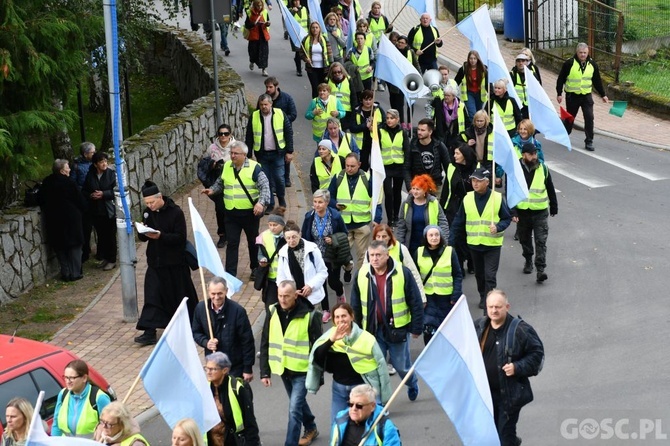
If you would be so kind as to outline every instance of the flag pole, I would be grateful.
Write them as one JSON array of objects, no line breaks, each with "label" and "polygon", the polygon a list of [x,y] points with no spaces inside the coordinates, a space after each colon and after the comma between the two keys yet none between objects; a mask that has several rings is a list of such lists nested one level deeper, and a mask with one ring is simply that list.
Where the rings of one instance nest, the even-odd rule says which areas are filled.
[{"label": "flag pole", "polygon": [[[199,273],[201,281],[203,291],[205,312],[206,313],[210,339],[215,339],[213,332],[213,328],[211,318],[209,311],[209,302],[208,295],[205,283],[203,268],[201,265],[199,268]],[[196,241],[197,244],[197,238]],[[196,250],[197,252],[197,247]]]},{"label": "flag pole", "polygon": [[[415,361],[392,395],[387,402],[383,409],[376,418],[368,431],[362,438],[358,446],[363,446],[368,437],[374,430],[381,419],[388,410],[388,409],[401,389],[414,372],[416,365],[420,360],[425,352],[426,352],[436,336],[434,335],[424,348],[419,356]],[[436,331],[435,334],[439,333],[454,313],[458,305],[463,303],[461,302],[466,300],[465,295],[461,295],[461,296],[451,309]]]},{"label": "flag pole", "polygon": [[135,380],[128,391],[122,402],[124,404],[126,404],[127,401],[137,385],[138,384],[141,377],[141,376],[138,372],[138,374]]},{"label": "flag pole", "polygon": [[[291,28],[297,37],[299,38],[300,34],[299,33],[295,28],[294,23],[289,19],[285,19],[285,22],[288,22]],[[307,52],[303,42],[301,41],[299,46],[303,51],[305,53],[306,57],[310,64],[312,63]],[[308,30],[307,37],[311,37]],[[284,12],[284,11],[281,7],[282,13]],[[287,10],[290,15],[290,11]],[[323,29],[322,32],[323,34]]]},{"label": "flag pole", "polygon": [[428,45],[424,48],[420,48],[421,51],[423,52],[428,49],[435,44],[436,40],[438,39],[442,39],[442,37],[458,26],[456,25],[453,26],[445,31],[439,35],[438,35],[437,39],[434,40]]},{"label": "flag pole", "polygon": [[410,0],[407,0],[402,7],[395,16],[389,24],[389,27],[391,27],[395,21],[408,4]]}]

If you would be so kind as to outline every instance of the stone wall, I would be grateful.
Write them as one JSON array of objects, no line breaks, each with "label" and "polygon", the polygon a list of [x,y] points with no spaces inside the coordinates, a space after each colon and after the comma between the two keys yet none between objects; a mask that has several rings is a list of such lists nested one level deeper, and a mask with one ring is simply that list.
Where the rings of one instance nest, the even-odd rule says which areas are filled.
[{"label": "stone wall", "polygon": [[[138,219],[141,211],[140,189],[145,180],[150,179],[156,183],[164,194],[168,195],[197,179],[196,173],[197,163],[216,132],[215,101],[211,46],[194,33],[161,26],[156,32],[154,40],[145,58],[148,77],[159,72],[170,76],[182,100],[189,104],[176,114],[166,117],[162,122],[124,140],[125,159],[127,164],[131,211],[134,219]],[[0,263],[0,302],[6,301],[57,274],[58,266],[53,255],[44,243],[39,209],[17,208],[0,214]],[[243,138],[248,118],[248,112],[243,82],[221,56],[218,60],[219,76],[219,88],[223,122],[230,124],[237,139]]]}]

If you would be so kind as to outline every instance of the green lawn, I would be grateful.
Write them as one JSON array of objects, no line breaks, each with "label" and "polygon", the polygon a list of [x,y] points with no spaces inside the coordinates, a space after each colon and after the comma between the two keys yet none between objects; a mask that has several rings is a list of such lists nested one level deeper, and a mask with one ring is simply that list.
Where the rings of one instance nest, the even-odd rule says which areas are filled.
[{"label": "green lawn", "polygon": [[666,81],[666,71],[670,65],[670,60],[654,61],[638,65],[626,65],[621,67],[619,80],[623,83],[627,81],[634,82],[636,88],[646,91],[653,92],[658,95],[670,99],[670,83]]},{"label": "green lawn", "polygon": [[670,0],[618,0],[615,5],[616,8],[624,12],[625,40],[635,40],[670,35]]}]

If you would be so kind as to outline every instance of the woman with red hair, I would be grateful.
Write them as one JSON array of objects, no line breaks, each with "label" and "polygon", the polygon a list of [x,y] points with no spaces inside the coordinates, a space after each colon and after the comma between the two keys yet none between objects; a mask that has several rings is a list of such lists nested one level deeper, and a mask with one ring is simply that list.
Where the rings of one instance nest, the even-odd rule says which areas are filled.
[{"label": "woman with red hair", "polygon": [[449,225],[437,199],[434,195],[437,190],[435,183],[429,174],[416,175],[410,185],[410,190],[408,196],[403,205],[398,216],[398,223],[396,229],[396,236],[399,242],[408,247],[411,254],[423,243],[423,229],[429,225],[436,225],[440,227],[443,237],[448,240],[449,232]]}]

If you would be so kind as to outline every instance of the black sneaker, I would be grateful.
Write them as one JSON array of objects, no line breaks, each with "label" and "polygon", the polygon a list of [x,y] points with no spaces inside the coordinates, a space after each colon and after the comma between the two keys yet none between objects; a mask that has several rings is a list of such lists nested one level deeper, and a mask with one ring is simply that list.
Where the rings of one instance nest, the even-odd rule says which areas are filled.
[{"label": "black sneaker", "polygon": [[344,280],[346,283],[350,283],[352,279],[352,272],[350,269],[349,271],[345,270],[344,273]]},{"label": "black sneaker", "polygon": [[291,181],[285,181],[285,187],[292,187],[292,185]]},{"label": "black sneaker", "polygon": [[523,269],[523,273],[526,274],[531,274],[533,270],[533,266],[532,261],[528,260],[526,260]]},{"label": "black sneaker", "polygon": [[231,50],[227,49],[225,51],[224,49],[225,56],[229,56],[230,55],[230,51]]},{"label": "black sneaker", "polygon": [[548,275],[543,271],[538,271],[536,276],[536,280],[538,283],[542,283],[548,279]]},{"label": "black sneaker", "polygon": [[151,345],[153,345],[157,343],[157,337],[155,332],[153,332],[145,331],[143,334],[134,338],[134,342],[144,346]]},{"label": "black sneaker", "polygon": [[289,39],[289,35],[287,31],[285,31],[284,34],[284,40],[288,40]]},{"label": "black sneaker", "polygon": [[478,306],[479,306],[480,309],[485,309],[486,307],[486,298],[484,297],[480,297],[480,301]]},{"label": "black sneaker", "polygon": [[216,245],[217,248],[224,248],[227,242],[226,241],[225,236],[220,236],[218,241]]},{"label": "black sneaker", "polygon": [[296,75],[299,77],[302,77],[303,75],[301,71],[297,71]]},{"label": "black sneaker", "polygon": [[253,269],[250,275],[250,281],[255,281],[256,277],[256,269]]}]

